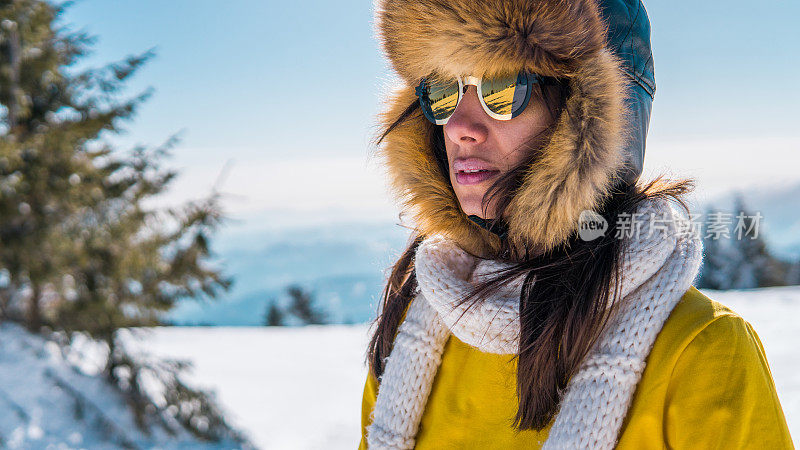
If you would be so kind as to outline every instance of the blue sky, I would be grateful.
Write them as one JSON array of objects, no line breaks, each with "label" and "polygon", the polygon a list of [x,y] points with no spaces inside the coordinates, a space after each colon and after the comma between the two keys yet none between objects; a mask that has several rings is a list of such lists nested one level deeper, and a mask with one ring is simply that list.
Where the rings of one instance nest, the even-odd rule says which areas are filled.
[{"label": "blue sky", "polygon": [[[64,21],[98,36],[95,52],[85,64],[98,65],[155,47],[157,56],[132,80],[130,94],[152,85],[156,93],[142,108],[120,143],[160,143],[173,133],[184,129],[182,142],[174,151],[173,164],[184,173],[171,194],[175,199],[189,197],[209,188],[226,163],[230,164],[223,190],[231,193],[230,210],[252,218],[257,213],[285,207],[312,215],[319,210],[393,211],[383,192],[380,171],[368,164],[374,115],[379,109],[383,87],[392,77],[373,37],[371,2],[354,0],[289,2],[242,0],[221,3],[204,0],[136,1],[80,0],[66,13]],[[645,2],[651,21],[657,88],[645,167],[656,172],[666,169],[700,178],[712,193],[742,184],[774,183],[776,179],[799,180],[800,146],[796,107],[800,100],[800,60],[798,56],[800,3],[794,0],[724,1],[659,0]]]}]

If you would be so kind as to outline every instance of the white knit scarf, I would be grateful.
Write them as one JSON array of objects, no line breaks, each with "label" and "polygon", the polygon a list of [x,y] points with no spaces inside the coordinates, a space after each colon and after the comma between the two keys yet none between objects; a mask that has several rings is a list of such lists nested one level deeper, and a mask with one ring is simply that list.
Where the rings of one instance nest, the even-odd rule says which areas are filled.
[{"label": "white knit scarf", "polygon": [[[702,242],[684,212],[665,200],[646,200],[629,220],[630,227],[622,227],[625,251],[622,263],[621,303],[616,313],[575,375],[570,380],[543,449],[612,449],[616,443],[618,433],[656,337],[673,308],[690,286],[698,271],[702,257]],[[367,438],[370,449],[406,449],[414,447],[416,434],[447,339],[451,333],[464,342],[484,352],[506,354],[516,353],[518,349],[520,279],[507,284],[498,295],[467,309],[455,306],[475,281],[506,265],[501,261],[478,260],[462,250],[452,241],[440,236],[430,236],[420,244],[414,261],[419,289],[399,327],[392,351],[385,364]]]}]

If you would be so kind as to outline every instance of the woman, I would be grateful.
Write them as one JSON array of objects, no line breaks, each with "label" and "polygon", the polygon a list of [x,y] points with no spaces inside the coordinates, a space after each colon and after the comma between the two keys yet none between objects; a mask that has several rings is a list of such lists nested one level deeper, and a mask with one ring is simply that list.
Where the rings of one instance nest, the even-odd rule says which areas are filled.
[{"label": "woman", "polygon": [[379,0],[376,10],[384,50],[403,82],[381,117],[382,131],[379,141],[392,186],[414,223],[411,243],[392,269],[368,352],[370,370],[364,389],[361,448],[743,448],[793,448],[761,342],[750,324],[728,308],[704,296],[691,285],[701,263],[701,242],[680,199],[692,187],[688,181],[639,183],[654,83],[647,14],[639,1],[606,0],[600,6],[592,0]]}]

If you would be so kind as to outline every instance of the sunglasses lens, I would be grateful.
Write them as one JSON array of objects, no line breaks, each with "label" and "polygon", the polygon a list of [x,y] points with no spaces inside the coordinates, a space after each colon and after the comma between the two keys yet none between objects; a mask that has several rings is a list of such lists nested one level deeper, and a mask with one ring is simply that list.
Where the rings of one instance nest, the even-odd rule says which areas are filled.
[{"label": "sunglasses lens", "polygon": [[524,108],[527,104],[532,86],[528,78],[525,74],[521,73],[508,76],[502,76],[482,79],[481,86],[481,90],[484,102],[489,109],[496,114],[503,116],[503,119],[510,119],[521,113]]},{"label": "sunglasses lens", "polygon": [[457,105],[459,93],[459,86],[457,78],[450,80],[433,80],[426,82],[423,97],[423,102],[429,110],[430,116],[436,121],[440,121],[445,120],[452,115]]}]

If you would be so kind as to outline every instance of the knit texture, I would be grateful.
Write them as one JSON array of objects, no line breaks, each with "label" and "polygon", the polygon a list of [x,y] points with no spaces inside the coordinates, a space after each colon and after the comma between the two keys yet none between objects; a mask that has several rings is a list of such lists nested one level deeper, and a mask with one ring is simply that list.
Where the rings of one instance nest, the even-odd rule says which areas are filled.
[{"label": "knit texture", "polygon": [[[654,199],[642,203],[630,222],[632,226],[624,236],[619,308],[576,373],[569,381],[558,412],[543,449],[610,449],[614,447],[623,421],[645,366],[645,361],[660,330],[675,305],[689,288],[699,269],[702,256],[702,243],[684,212],[666,200]],[[448,338],[451,334],[482,352],[512,354],[518,351],[520,278],[504,285],[498,294],[468,309],[456,305],[476,281],[507,265],[501,261],[477,259],[460,249],[454,242],[440,235],[427,237],[420,245],[414,260],[419,289],[399,327],[392,351],[386,362],[373,412],[373,419],[367,430],[367,442],[371,449],[406,449],[414,447],[416,433]]]}]

